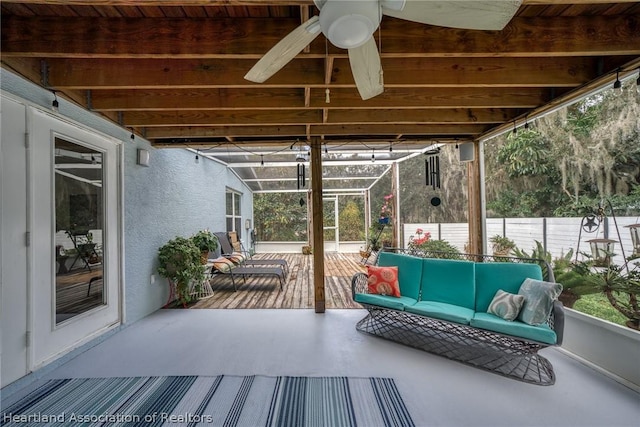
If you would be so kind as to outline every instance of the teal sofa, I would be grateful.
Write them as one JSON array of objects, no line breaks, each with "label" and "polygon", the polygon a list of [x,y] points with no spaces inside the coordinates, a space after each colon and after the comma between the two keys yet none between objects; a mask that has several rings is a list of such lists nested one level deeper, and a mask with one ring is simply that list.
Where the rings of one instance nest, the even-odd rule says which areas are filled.
[{"label": "teal sofa", "polygon": [[352,279],[352,298],[368,310],[369,314],[357,324],[358,330],[402,343],[527,382],[548,385],[556,382],[551,362],[537,353],[540,349],[550,346],[558,346],[562,343],[564,319],[562,304],[555,300],[549,319],[537,327],[517,320],[508,321],[487,311],[498,289],[516,295],[525,279],[554,281],[542,273],[551,271],[544,261],[480,255],[468,256],[481,262],[457,259],[424,258],[401,253],[381,252],[378,259],[377,266],[397,266],[400,297],[368,293],[367,274],[357,273]]}]

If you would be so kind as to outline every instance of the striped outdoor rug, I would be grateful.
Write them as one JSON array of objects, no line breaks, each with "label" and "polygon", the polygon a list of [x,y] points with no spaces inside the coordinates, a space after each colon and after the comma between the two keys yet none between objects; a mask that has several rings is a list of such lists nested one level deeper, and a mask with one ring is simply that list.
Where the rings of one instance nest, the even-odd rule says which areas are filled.
[{"label": "striped outdoor rug", "polygon": [[188,376],[69,379],[48,381],[16,403],[2,409],[1,426],[33,425],[164,426],[276,426],[291,427],[314,426],[320,427],[353,426],[414,426],[413,421],[392,379],[384,378],[223,376],[212,377]]}]

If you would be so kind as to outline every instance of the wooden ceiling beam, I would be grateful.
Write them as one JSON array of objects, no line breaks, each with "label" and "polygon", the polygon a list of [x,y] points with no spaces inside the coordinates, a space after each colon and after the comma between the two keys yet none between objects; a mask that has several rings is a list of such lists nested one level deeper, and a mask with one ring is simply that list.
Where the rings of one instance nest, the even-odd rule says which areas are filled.
[{"label": "wooden ceiling beam", "polygon": [[[211,19],[207,18],[112,18],[74,17],[72,26],[67,17],[24,17],[2,14],[2,56],[66,57],[183,58],[242,57],[255,59],[259,58],[300,23],[296,18]],[[640,53],[640,15],[595,16],[514,18],[502,31],[464,30],[431,26],[385,17],[382,22],[383,52],[385,56],[453,56],[544,56],[634,55]],[[311,46],[311,54],[325,55],[325,40],[320,36]],[[343,50],[330,46],[330,54],[346,54]]]},{"label": "wooden ceiling beam", "polygon": [[[42,4],[53,5],[96,6],[178,6],[182,7],[195,6],[213,6],[217,7],[232,6],[272,6],[276,4],[283,6],[314,6],[313,0],[136,0],[25,0],[3,0],[4,3]],[[614,0],[523,0],[522,5],[554,5],[577,4],[593,4],[610,3]],[[616,3],[631,3],[635,0],[615,0]]]},{"label": "wooden ceiling beam", "polygon": [[228,136],[237,138],[248,137],[296,137],[304,139],[306,134],[307,129],[305,125],[292,125],[290,126],[230,126],[208,127],[189,127],[185,126],[163,127],[154,127],[146,129],[146,138],[152,141],[158,139],[220,138],[224,138]]},{"label": "wooden ceiling beam", "polygon": [[305,110],[192,110],[170,111],[134,111],[126,112],[122,115],[123,125],[128,127],[145,128],[164,126],[191,126],[290,125],[343,124],[347,125],[356,124],[384,124],[388,123],[407,124],[494,124],[512,120],[519,114],[519,110],[495,109],[431,109],[391,110],[379,109],[357,110],[332,110],[331,115],[323,109],[314,110]]},{"label": "wooden ceiling beam", "polygon": [[[354,135],[383,136],[394,137],[399,134],[410,135],[419,135],[423,138],[454,137],[462,137],[479,134],[489,129],[491,125],[479,124],[404,124],[344,125],[319,124],[310,126],[311,136],[320,136],[318,135],[353,137]],[[306,126],[302,125],[285,125],[281,126],[227,126],[179,127],[154,127],[146,129],[146,138],[150,140],[167,139],[188,139],[217,138],[229,136],[238,138],[249,137],[283,137],[304,139],[307,131]]]},{"label": "wooden ceiling beam", "polygon": [[[44,61],[48,70],[48,86],[59,89],[144,89],[173,88],[212,88],[225,87],[238,88],[263,87],[267,88],[342,87],[356,87],[347,58],[331,60],[331,72],[326,71],[322,59],[297,59],[291,62],[264,84],[257,85],[244,79],[244,75],[256,61],[237,59],[189,59],[185,60],[169,59],[69,59],[51,58]],[[386,58],[382,60],[386,87],[512,87],[516,86],[539,87],[576,87],[596,78],[601,64],[593,57],[541,58],[474,58]],[[614,69],[625,60],[615,56],[615,60],[608,61]]]},{"label": "wooden ceiling beam", "polygon": [[410,110],[392,109],[372,109],[368,110],[330,110],[325,124],[370,124],[387,123],[410,124],[424,123],[435,124],[494,124],[512,120],[520,113],[514,109],[414,109]]},{"label": "wooden ceiling beam", "polygon": [[[382,94],[366,101],[361,100],[354,89],[331,89],[331,108],[361,108],[365,109],[388,108],[525,108],[531,108],[545,103],[552,99],[552,93],[551,89],[533,88],[504,88],[496,87],[489,90],[485,88],[468,88],[463,87],[453,90],[449,88],[386,88]],[[311,89],[311,108],[325,108],[324,89]],[[556,94],[564,92],[557,89]]]},{"label": "wooden ceiling beam", "polygon": [[199,109],[210,110],[227,110],[250,109],[262,110],[281,109],[300,109],[305,108],[305,90],[296,88],[280,89],[264,89],[256,87],[253,88],[233,88],[145,89],[129,90],[125,89],[111,90],[92,90],[92,109],[96,111],[191,110]]},{"label": "wooden ceiling beam", "polygon": [[[91,90],[91,106],[93,111],[140,111],[213,110],[285,110],[310,108],[334,110],[355,109],[367,110],[382,109],[467,108],[528,108],[542,104],[551,99],[550,90],[535,88],[495,88],[490,91],[479,88],[462,88],[452,92],[446,88],[387,88],[381,96],[366,101],[362,101],[355,89],[331,89],[331,103],[325,103],[325,94],[323,89],[264,89],[260,88],[242,89],[192,89],[138,90]],[[556,95],[563,92],[556,90]]]},{"label": "wooden ceiling beam", "polygon": [[125,126],[141,127],[174,126],[229,126],[252,125],[260,126],[269,125],[290,125],[312,123],[322,123],[322,110],[305,109],[307,110],[247,110],[232,111],[206,110],[158,111],[131,111],[123,113],[122,118]]}]

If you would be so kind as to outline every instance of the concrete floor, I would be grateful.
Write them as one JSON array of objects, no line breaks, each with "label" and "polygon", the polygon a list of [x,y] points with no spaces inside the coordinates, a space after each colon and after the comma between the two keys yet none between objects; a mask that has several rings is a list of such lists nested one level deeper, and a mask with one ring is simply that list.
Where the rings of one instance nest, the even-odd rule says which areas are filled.
[{"label": "concrete floor", "polygon": [[401,345],[357,332],[354,324],[366,314],[363,309],[328,310],[325,314],[316,314],[311,310],[161,310],[121,331],[46,375],[44,379],[80,377],[189,375],[272,375],[386,377],[394,378],[417,426],[637,426],[640,419],[640,394],[593,370],[555,349],[546,349],[542,352],[553,364],[557,376],[556,385],[545,387],[522,383]]}]

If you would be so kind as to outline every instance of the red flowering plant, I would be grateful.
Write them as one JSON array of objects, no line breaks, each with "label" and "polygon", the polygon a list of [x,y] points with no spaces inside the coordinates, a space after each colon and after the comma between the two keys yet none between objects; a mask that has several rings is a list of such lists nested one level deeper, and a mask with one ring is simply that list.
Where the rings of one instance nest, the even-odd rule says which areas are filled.
[{"label": "red flowering plant", "polygon": [[393,210],[393,194],[388,194],[383,197],[384,201],[380,211],[380,219],[389,218],[392,216]]},{"label": "red flowering plant", "polygon": [[416,231],[416,235],[411,236],[408,246],[410,250],[414,250],[421,249],[424,245],[424,244],[430,240],[431,236],[430,232],[425,232],[419,227]]}]

